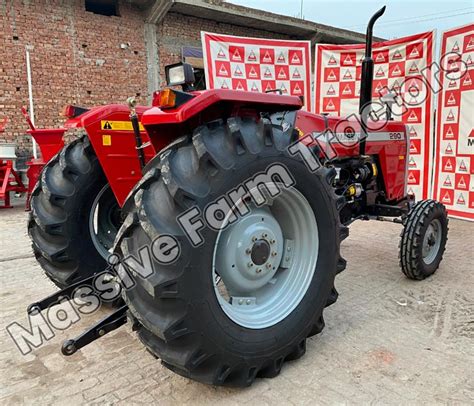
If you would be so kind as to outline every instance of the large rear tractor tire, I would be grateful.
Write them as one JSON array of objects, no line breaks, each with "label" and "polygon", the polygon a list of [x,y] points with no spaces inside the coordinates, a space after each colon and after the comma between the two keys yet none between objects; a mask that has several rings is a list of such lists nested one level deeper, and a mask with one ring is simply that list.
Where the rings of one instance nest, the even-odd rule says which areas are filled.
[{"label": "large rear tractor tire", "polygon": [[444,253],[447,240],[448,228],[448,220],[446,208],[443,204],[433,200],[424,200],[417,203],[410,211],[407,217],[404,221],[404,227],[401,233],[400,248],[400,265],[404,274],[410,279],[417,280],[422,280],[434,274],[438,268]]},{"label": "large rear tractor tire", "polygon": [[47,275],[58,287],[62,288],[103,270],[107,264],[106,260],[121,222],[120,209],[87,137],[83,137],[66,146],[46,165],[32,194],[31,203],[32,210],[29,219],[28,228],[34,254]]},{"label": "large rear tractor tire", "polygon": [[[141,277],[131,266],[126,267],[133,277],[134,286],[123,291],[133,325],[144,345],[170,369],[183,376],[209,384],[232,386],[248,386],[258,377],[273,377],[278,375],[284,362],[301,357],[306,352],[306,338],[323,331],[323,309],[337,300],[334,284],[335,275],[346,266],[339,252],[341,238],[347,231],[339,222],[338,204],[342,204],[331,188],[336,172],[332,169],[322,167],[311,173],[300,157],[290,155],[287,149],[297,137],[293,128],[282,127],[282,114],[259,120],[235,118],[210,123],[195,130],[194,135],[169,148],[149,169],[133,194],[131,208],[117,237],[116,252],[126,258],[132,255],[135,263],[139,263]],[[153,255],[151,262],[141,259],[147,248],[155,254],[156,238],[168,235],[177,242],[180,254],[172,264]],[[177,217],[194,213],[197,207],[202,216],[194,218],[190,222],[202,221],[204,225],[198,232],[203,241],[198,242],[192,233],[185,234],[186,225],[178,223]],[[267,186],[278,186],[280,192],[274,196],[261,185],[251,186],[256,174],[278,173]],[[224,196],[232,210],[212,211]],[[224,228],[208,226],[216,219],[231,222]],[[265,197],[263,204],[257,204],[253,193],[260,189]],[[247,192],[238,199],[230,196],[244,185]],[[289,186],[281,173],[285,172],[296,182]]]}]

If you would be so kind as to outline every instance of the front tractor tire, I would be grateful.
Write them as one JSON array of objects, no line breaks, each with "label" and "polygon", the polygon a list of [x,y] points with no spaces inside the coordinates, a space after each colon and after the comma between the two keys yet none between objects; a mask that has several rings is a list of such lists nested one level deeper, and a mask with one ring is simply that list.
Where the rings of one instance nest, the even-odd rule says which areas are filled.
[{"label": "front tractor tire", "polygon": [[415,204],[404,221],[404,227],[401,233],[400,248],[400,265],[404,274],[410,279],[417,280],[422,280],[434,274],[438,268],[443,256],[446,246],[448,230],[448,221],[447,212],[445,206],[439,202],[432,200],[424,200]]},{"label": "front tractor tire", "polygon": [[[258,377],[273,377],[278,375],[284,362],[299,358],[306,352],[306,338],[321,332],[324,326],[323,309],[336,301],[334,278],[346,265],[339,252],[340,240],[347,228],[340,226],[337,198],[331,187],[335,174],[335,170],[321,167],[312,174],[301,159],[288,154],[287,149],[297,136],[292,128],[286,130],[267,119],[252,119],[230,118],[225,122],[220,120],[196,129],[194,135],[169,148],[149,169],[131,197],[131,208],[117,237],[116,252],[126,258],[131,254],[143,267],[146,262],[139,259],[144,247],[149,247],[158,236],[170,235],[179,243],[180,254],[174,263],[167,264],[152,257],[150,276],[143,278],[130,268],[135,284],[129,289],[123,289],[124,298],[129,307],[129,315],[140,339],[151,353],[162,360],[163,365],[183,376],[208,384],[232,386],[248,386]],[[281,190],[281,194],[270,198],[260,207],[248,195],[237,202],[233,209],[247,205],[250,211],[222,230],[206,226],[200,229],[202,243],[195,248],[178,223],[177,217],[196,207],[204,214],[207,208],[274,164],[284,165],[296,183],[290,188]]]},{"label": "front tractor tire", "polygon": [[87,137],[83,137],[67,145],[53,158],[46,165],[32,194],[31,203],[32,210],[29,217],[28,228],[34,254],[47,275],[58,287],[63,288],[103,270],[108,265],[106,261],[121,223],[119,206]]}]

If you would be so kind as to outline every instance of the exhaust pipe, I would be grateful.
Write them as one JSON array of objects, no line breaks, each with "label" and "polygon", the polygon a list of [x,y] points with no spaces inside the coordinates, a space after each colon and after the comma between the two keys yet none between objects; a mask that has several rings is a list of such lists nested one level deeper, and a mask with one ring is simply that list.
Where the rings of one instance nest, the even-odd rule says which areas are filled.
[{"label": "exhaust pipe", "polygon": [[374,62],[372,58],[372,52],[373,30],[375,23],[384,13],[386,9],[385,5],[373,15],[368,24],[366,34],[366,39],[365,56],[362,63],[361,74],[361,85],[360,94],[359,113],[361,117],[361,124],[364,135],[361,139],[360,144],[360,155],[365,155],[365,149],[367,129],[367,125],[370,112],[370,108],[369,107],[372,100],[372,91],[374,67]]}]

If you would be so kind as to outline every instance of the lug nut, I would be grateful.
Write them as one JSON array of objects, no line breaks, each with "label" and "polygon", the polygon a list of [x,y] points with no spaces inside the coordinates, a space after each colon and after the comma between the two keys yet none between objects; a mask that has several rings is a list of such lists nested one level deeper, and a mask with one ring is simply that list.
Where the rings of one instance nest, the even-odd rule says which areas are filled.
[{"label": "lug nut", "polygon": [[261,273],[262,271],[262,269],[258,268],[256,271],[256,273]]},{"label": "lug nut", "polygon": [[287,250],[288,252],[291,251],[291,247],[287,247]]},{"label": "lug nut", "polygon": [[238,305],[242,305],[243,303],[243,299],[239,299],[238,303],[240,304]]},{"label": "lug nut", "polygon": [[252,242],[256,242],[257,241],[257,237],[253,236],[252,238]]},{"label": "lug nut", "polygon": [[248,265],[249,268],[253,267],[254,264],[251,262],[249,262]]},{"label": "lug nut", "polygon": [[272,264],[268,263],[267,263],[266,267],[269,269],[273,268],[272,267]]},{"label": "lug nut", "polygon": [[249,299],[247,299],[246,304],[249,305],[251,304],[251,300]]},{"label": "lug nut", "polygon": [[272,244],[275,244],[276,241],[273,239],[269,242]]},{"label": "lug nut", "polygon": [[273,257],[277,256],[277,252],[272,252],[271,256]]},{"label": "lug nut", "polygon": [[288,261],[290,260],[290,257],[286,257],[285,260]]},{"label": "lug nut", "polygon": [[263,238],[267,238],[268,236],[269,235],[265,233],[263,234],[262,235]]},{"label": "lug nut", "polygon": [[249,248],[247,248],[245,252],[246,252],[247,255],[250,255],[251,253],[251,249]]}]

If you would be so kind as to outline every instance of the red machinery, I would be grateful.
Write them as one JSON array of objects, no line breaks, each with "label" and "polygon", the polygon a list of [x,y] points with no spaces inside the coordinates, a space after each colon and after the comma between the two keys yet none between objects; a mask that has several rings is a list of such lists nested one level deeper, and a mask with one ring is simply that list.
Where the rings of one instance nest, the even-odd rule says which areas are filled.
[{"label": "red machinery", "polygon": [[385,6],[371,18],[367,31],[366,55],[362,65],[360,118],[331,118],[302,111],[303,101],[297,97],[225,90],[193,91],[194,75],[191,65],[179,64],[165,68],[169,87],[155,94],[152,108],[138,107],[129,99],[130,115],[126,105],[109,105],[88,110],[71,106],[67,127],[82,128],[84,136],[67,145],[46,164],[32,197],[32,209],[28,227],[36,257],[48,275],[62,290],[28,307],[30,313],[41,311],[89,286],[91,294],[83,299],[119,300],[121,307],[76,338],[63,343],[62,353],[68,355],[130,320],[142,343],[168,368],[188,378],[216,385],[248,386],[258,377],[275,377],[285,361],[299,358],[306,352],[306,339],[321,332],[324,327],[323,310],[337,300],[334,278],[347,267],[339,246],[349,234],[348,225],[357,220],[393,221],[403,226],[400,245],[400,266],[407,277],[418,281],[435,274],[442,259],[449,229],[445,206],[430,199],[416,203],[406,190],[409,136],[404,124],[390,120],[389,113],[381,123],[370,121],[373,71],[372,30],[375,21],[385,12]]},{"label": "red machinery", "polygon": [[[14,168],[13,159],[2,159],[6,157],[0,157],[0,200],[3,200],[3,205],[0,205],[0,209],[9,208],[13,207],[10,203],[10,193],[12,192],[19,193],[23,193],[27,191],[22,181],[20,176]],[[4,131],[6,124],[8,120],[5,118],[0,121],[0,133]],[[12,151],[12,152],[14,156],[14,151]],[[12,155],[11,158],[15,158]]]},{"label": "red machinery", "polygon": [[27,191],[27,190],[17,172],[14,168],[12,160],[0,160],[0,200],[4,201],[4,205],[0,205],[0,209],[9,208],[13,207],[10,203],[10,192],[23,193]]},{"label": "red machinery", "polygon": [[31,135],[35,140],[40,149],[41,154],[41,158],[32,158],[27,164],[28,168],[27,172],[28,182],[28,195],[26,205],[26,210],[30,210],[30,200],[32,191],[36,183],[45,164],[64,147],[63,136],[66,128],[44,129],[37,129],[32,122],[25,107],[22,107],[22,112],[30,128],[27,133]]}]

